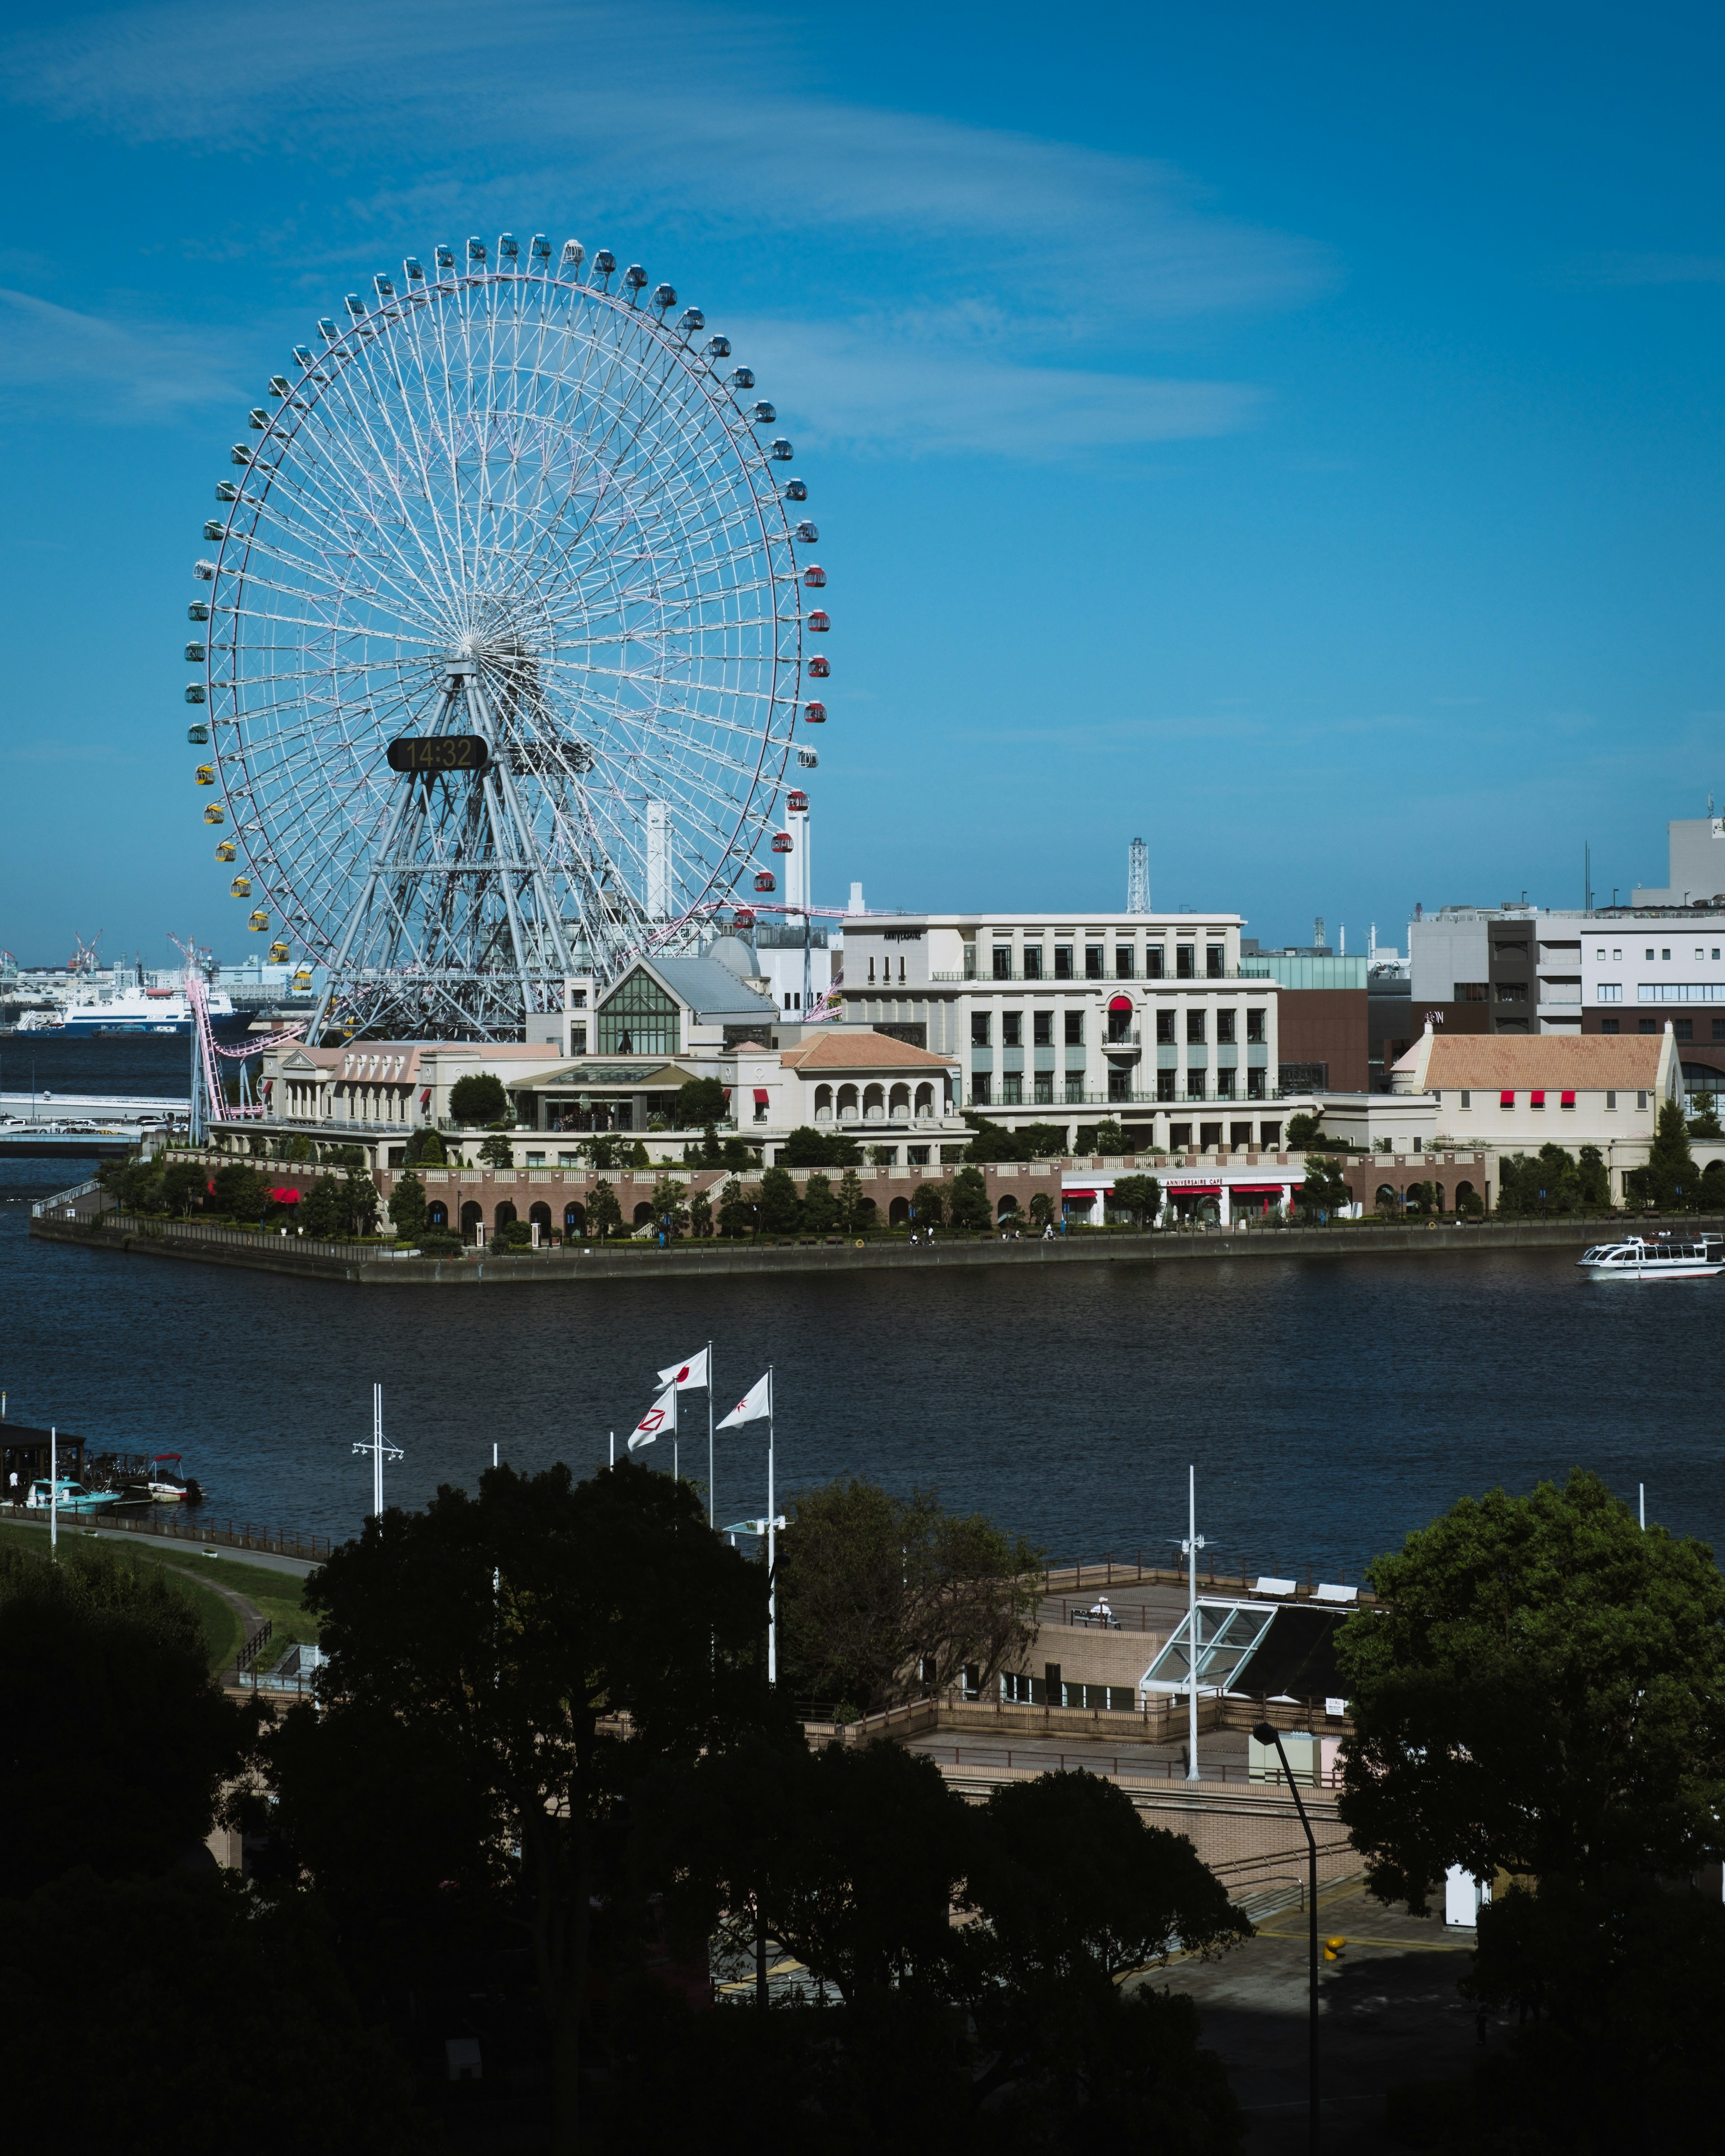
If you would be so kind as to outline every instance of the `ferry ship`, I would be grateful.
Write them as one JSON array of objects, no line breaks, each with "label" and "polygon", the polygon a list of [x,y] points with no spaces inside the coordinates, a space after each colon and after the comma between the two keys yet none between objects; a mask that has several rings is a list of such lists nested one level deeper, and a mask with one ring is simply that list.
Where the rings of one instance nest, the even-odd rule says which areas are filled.
[{"label": "ferry ship", "polygon": [[1589,1248],[1577,1262],[1590,1279],[1626,1278],[1640,1281],[1688,1278],[1712,1278],[1725,1270],[1725,1238],[1706,1235],[1690,1240],[1676,1240],[1666,1235],[1651,1241],[1637,1235]]},{"label": "ferry ship", "polygon": [[[189,1003],[183,989],[134,988],[114,994],[105,999],[70,1003],[64,1010],[57,1031],[80,1036],[118,1034],[188,1034],[193,1023]],[[213,1026],[220,1030],[239,1017],[228,992],[213,987],[206,991],[206,1001]]]}]

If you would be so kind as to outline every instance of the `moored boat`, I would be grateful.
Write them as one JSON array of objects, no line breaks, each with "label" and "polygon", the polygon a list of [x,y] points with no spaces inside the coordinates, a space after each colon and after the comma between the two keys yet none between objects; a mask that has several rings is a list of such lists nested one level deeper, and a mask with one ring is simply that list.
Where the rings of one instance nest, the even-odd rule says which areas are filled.
[{"label": "moored boat", "polygon": [[1707,1235],[1681,1240],[1662,1234],[1651,1240],[1635,1235],[1617,1242],[1594,1245],[1584,1252],[1577,1265],[1591,1278],[1628,1278],[1638,1281],[1713,1277],[1725,1270],[1725,1238]]}]

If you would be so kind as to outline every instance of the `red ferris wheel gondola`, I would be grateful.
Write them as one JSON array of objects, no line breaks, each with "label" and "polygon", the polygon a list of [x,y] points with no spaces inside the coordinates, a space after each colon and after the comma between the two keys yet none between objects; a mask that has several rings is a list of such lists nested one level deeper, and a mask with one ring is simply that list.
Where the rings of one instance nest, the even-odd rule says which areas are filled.
[{"label": "red ferris wheel gondola", "polygon": [[800,789],[793,789],[787,796],[786,807],[789,814],[807,814],[809,808],[809,801],[806,793]]},{"label": "red ferris wheel gondola", "polygon": [[775,834],[772,842],[772,850],[777,854],[788,854],[793,850],[793,843],[791,834],[787,831],[782,830]]},{"label": "red ferris wheel gondola", "polygon": [[776,879],[772,870],[762,870],[754,877],[754,888],[758,892],[766,893],[776,890]]},{"label": "red ferris wheel gondola", "polygon": [[804,706],[804,719],[806,723],[818,724],[825,723],[827,714],[824,703],[818,701],[810,701]]},{"label": "red ferris wheel gondola", "polygon": [[829,678],[830,671],[829,663],[825,657],[818,655],[809,660],[808,671],[811,678],[823,680]]}]

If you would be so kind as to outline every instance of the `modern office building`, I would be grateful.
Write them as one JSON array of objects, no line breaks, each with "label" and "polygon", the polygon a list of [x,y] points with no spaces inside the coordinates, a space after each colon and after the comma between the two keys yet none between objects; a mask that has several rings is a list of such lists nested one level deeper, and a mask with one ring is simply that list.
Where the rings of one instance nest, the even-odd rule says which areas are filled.
[{"label": "modern office building", "polygon": [[842,994],[844,1020],[963,1060],[968,1108],[1006,1124],[1052,1122],[1066,1126],[1073,1143],[1079,1128],[1111,1119],[1122,1124],[1129,1150],[1272,1145],[1280,1138],[1279,985],[1266,972],[1252,973],[1243,966],[1237,914],[988,914],[866,916],[845,922]]}]

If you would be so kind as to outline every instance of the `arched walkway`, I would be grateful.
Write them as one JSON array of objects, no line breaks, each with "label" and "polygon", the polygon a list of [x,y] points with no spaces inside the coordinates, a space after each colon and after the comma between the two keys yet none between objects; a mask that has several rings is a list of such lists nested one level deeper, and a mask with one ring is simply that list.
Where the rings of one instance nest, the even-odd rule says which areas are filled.
[{"label": "arched walkway", "polygon": [[461,1212],[461,1231],[464,1240],[473,1240],[477,1231],[481,1228],[483,1221],[483,1209],[476,1201],[469,1201],[463,1205]]},{"label": "arched walkway", "polygon": [[910,1209],[908,1199],[899,1197],[891,1200],[889,1208],[888,1219],[890,1227],[908,1224]]},{"label": "arched walkway", "polygon": [[1019,1204],[1015,1196],[1009,1194],[999,1199],[997,1209],[997,1219],[1004,1220],[1019,1210]]},{"label": "arched walkway", "polygon": [[500,1231],[506,1226],[514,1222],[517,1217],[516,1208],[511,1201],[504,1200],[496,1206],[495,1214],[495,1228]]},{"label": "arched walkway", "polygon": [[1400,1209],[1400,1199],[1393,1186],[1385,1184],[1378,1187],[1375,1194],[1374,1203],[1379,1209]]},{"label": "arched walkway", "polygon": [[542,1235],[548,1235],[552,1229],[552,1217],[549,1204],[542,1201],[532,1204],[530,1209],[529,1219],[531,1223],[537,1225]]},{"label": "arched walkway", "polygon": [[447,1206],[441,1201],[434,1201],[427,1209],[427,1224],[429,1228],[439,1230],[447,1229],[449,1215]]},{"label": "arched walkway", "polygon": [[564,1231],[567,1235],[584,1237],[587,1232],[584,1207],[577,1202],[566,1205],[564,1217]]},{"label": "arched walkway", "polygon": [[633,1215],[634,1225],[638,1228],[649,1223],[654,1219],[653,1208],[650,1201],[643,1201],[634,1207]]}]

